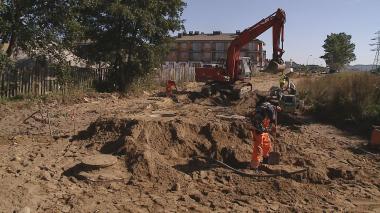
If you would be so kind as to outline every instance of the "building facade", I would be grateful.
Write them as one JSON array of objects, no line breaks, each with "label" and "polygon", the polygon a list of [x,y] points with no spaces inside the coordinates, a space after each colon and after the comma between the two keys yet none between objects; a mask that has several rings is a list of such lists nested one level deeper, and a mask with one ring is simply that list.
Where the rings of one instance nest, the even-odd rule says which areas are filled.
[{"label": "building facade", "polygon": [[[194,66],[201,66],[204,64],[211,64],[216,63],[222,59],[227,59],[227,52],[230,44],[240,32],[232,33],[223,33],[219,31],[215,31],[211,34],[207,34],[191,31],[188,33],[180,33],[172,44],[170,52],[167,58],[167,63],[188,63]],[[256,39],[241,48],[241,57],[250,57],[253,65],[260,69],[261,69],[267,65],[266,55],[266,51],[264,50],[265,44],[263,41]]]}]

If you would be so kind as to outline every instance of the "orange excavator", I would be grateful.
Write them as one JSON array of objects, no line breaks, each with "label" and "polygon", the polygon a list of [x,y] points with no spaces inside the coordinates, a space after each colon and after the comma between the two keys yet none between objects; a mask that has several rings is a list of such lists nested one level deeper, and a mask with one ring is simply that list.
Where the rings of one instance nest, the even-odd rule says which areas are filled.
[{"label": "orange excavator", "polygon": [[266,71],[277,72],[283,71],[285,67],[282,57],[284,52],[283,48],[284,34],[284,26],[286,19],[286,15],[283,9],[278,9],[277,11],[239,34],[231,43],[228,50],[226,63],[215,67],[212,66],[196,68],[195,71],[195,77],[197,82],[206,82],[206,85],[202,89],[202,94],[205,96],[210,96],[219,93],[233,99],[238,99],[245,94],[252,91],[252,85],[246,77],[246,74],[251,72],[249,60],[247,57],[240,57],[240,49],[269,29],[273,27],[273,57],[268,66]]}]

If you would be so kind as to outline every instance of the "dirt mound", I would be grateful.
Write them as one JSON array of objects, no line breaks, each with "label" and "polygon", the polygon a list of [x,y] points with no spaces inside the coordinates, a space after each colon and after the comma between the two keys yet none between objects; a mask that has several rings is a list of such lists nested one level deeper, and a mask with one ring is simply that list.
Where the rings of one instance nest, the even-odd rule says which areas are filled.
[{"label": "dirt mound", "polygon": [[254,111],[255,108],[258,101],[258,97],[255,92],[253,92],[245,96],[238,101],[234,103],[233,104],[233,111],[237,113],[238,114],[247,116]]},{"label": "dirt mound", "polygon": [[[164,180],[169,178],[168,175],[175,179],[183,178],[175,168],[182,163],[187,164],[188,160],[197,156],[210,157],[212,156],[222,160],[230,161],[236,165],[238,161],[249,159],[249,145],[243,142],[249,141],[249,133],[241,122],[234,122],[230,124],[226,122],[219,123],[185,122],[181,120],[174,119],[164,120],[154,120],[150,119],[146,120],[106,118],[100,118],[95,122],[85,131],[80,134],[85,146],[89,149],[95,150],[106,154],[125,155],[126,166],[131,173],[137,177],[153,177]],[[232,155],[226,155],[226,148],[234,149],[237,154]]]}]

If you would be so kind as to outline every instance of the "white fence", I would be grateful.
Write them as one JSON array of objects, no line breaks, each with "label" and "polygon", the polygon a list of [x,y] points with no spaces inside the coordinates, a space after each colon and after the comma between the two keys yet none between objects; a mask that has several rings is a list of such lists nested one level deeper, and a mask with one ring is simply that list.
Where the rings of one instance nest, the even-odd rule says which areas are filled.
[{"label": "white fence", "polygon": [[160,83],[164,83],[168,81],[168,80],[172,80],[176,82],[177,83],[190,82],[194,82],[195,80],[195,67],[183,66],[177,66],[163,65],[161,69],[157,71],[159,72],[157,74],[157,79]]}]

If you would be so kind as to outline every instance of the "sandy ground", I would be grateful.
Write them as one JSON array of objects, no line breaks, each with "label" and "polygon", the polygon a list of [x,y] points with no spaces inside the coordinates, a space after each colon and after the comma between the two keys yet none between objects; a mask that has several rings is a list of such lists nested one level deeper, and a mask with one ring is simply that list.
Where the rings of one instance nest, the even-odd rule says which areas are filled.
[{"label": "sandy ground", "polygon": [[[315,122],[311,119],[282,116],[276,143],[281,155],[281,166],[269,167],[261,173],[244,169],[250,159],[251,149],[249,131],[244,120],[226,119],[225,116],[238,114],[243,116],[253,109],[255,101],[251,96],[229,106],[219,105],[212,99],[197,99],[192,101],[188,94],[179,95],[180,103],[175,103],[169,99],[153,97],[149,93],[139,97],[121,98],[114,94],[99,94],[82,98],[75,103],[62,105],[55,101],[43,104],[12,103],[0,106],[0,212],[86,212],[183,212],[187,211],[204,212],[219,211],[266,212],[320,211],[337,212],[380,212],[380,155],[363,152],[362,147],[367,141],[328,125]],[[242,176],[230,170],[203,159],[216,152],[218,159],[251,174],[265,175],[289,172],[307,167],[308,172],[269,178],[255,178]],[[81,163],[83,158],[100,153],[114,156],[117,160],[115,164],[106,168],[92,168]],[[257,76],[253,81],[255,89],[266,90],[278,83],[276,76]],[[190,84],[185,87],[192,91],[200,88],[197,84]]]}]

